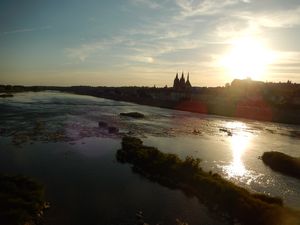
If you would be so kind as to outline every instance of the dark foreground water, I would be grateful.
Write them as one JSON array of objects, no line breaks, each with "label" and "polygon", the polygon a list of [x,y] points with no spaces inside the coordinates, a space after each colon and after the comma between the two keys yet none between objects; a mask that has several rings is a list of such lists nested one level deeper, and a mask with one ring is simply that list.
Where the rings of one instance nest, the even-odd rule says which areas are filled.
[{"label": "dark foreground water", "polygon": [[[282,197],[286,205],[300,209],[300,181],[271,171],[258,157],[265,151],[280,151],[295,156],[300,156],[300,127],[288,125],[232,119],[137,105],[84,96],[51,92],[19,93],[12,98],[0,99],[0,171],[7,173],[19,173],[34,177],[46,186],[46,198],[52,205],[46,216],[46,224],[68,225],[91,224],[134,224],[136,210],[143,210],[147,222],[154,224],[160,222],[164,224],[175,224],[176,217],[190,224],[226,224],[220,217],[211,212],[201,203],[197,199],[185,196],[181,191],[169,189],[146,179],[132,172],[129,165],[118,163],[115,158],[116,150],[120,148],[121,135],[128,133],[142,138],[146,144],[158,147],[162,151],[175,153],[182,157],[192,155],[203,159],[202,165],[207,170],[213,170],[234,182],[252,191],[259,192]],[[139,111],[146,115],[146,119],[121,118],[119,112]],[[107,129],[98,127],[98,121],[105,121],[111,126],[119,127],[121,134],[109,134]],[[230,131],[230,135],[223,130]]]}]

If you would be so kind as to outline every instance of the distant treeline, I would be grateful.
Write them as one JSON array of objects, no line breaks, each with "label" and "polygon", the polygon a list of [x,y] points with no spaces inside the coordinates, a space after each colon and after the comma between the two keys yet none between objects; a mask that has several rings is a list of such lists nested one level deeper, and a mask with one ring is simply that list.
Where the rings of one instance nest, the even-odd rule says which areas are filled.
[{"label": "distant treeline", "polygon": [[132,102],[140,104],[200,113],[260,120],[296,124],[300,124],[300,84],[296,84],[289,81],[285,83],[266,83],[247,79],[245,80],[234,80],[231,84],[227,84],[223,87],[194,87],[186,91],[180,91],[166,87],[162,88],[150,87],[103,87],[81,86],[62,87],[46,86],[34,86],[28,87],[22,86],[0,85],[0,92],[9,93],[27,91],[38,91],[51,90],[105,98],[115,100]]}]

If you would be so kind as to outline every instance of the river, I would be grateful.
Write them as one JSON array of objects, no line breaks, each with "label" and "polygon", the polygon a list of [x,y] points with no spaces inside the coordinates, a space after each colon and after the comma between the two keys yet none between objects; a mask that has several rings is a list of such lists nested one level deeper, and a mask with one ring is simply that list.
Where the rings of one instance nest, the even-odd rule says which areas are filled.
[{"label": "river", "polygon": [[[175,219],[179,219],[191,225],[198,224],[217,225],[226,223],[218,216],[206,208],[203,204],[193,197],[187,196],[179,190],[172,190],[144,178],[132,172],[129,164],[121,164],[116,161],[115,154],[120,147],[121,137],[127,133],[141,138],[145,144],[157,147],[162,151],[174,153],[183,158],[189,155],[201,158],[203,168],[220,174],[227,179],[251,191],[282,197],[286,206],[300,209],[300,181],[273,171],[258,158],[266,151],[278,151],[300,158],[300,126],[230,118],[164,109],[93,97],[48,91],[49,92],[30,92],[14,94],[14,97],[0,99],[0,173],[16,173],[32,176],[46,186],[46,198],[52,206],[46,213],[45,224],[67,225],[94,224],[134,224],[136,210],[143,211],[146,221],[151,224],[175,224]],[[137,111],[146,115],[144,119],[137,119],[119,116],[119,113]],[[109,133],[106,128],[97,127],[100,120],[111,126],[119,128],[119,133]]]}]

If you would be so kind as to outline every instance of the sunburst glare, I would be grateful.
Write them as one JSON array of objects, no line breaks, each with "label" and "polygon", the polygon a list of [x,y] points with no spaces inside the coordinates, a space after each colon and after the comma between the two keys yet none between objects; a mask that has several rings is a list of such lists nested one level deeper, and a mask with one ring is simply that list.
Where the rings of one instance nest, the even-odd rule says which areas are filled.
[{"label": "sunburst glare", "polygon": [[244,37],[232,41],[230,44],[231,45],[230,49],[221,60],[221,64],[226,70],[231,78],[236,78],[241,79],[250,78],[256,80],[262,80],[265,74],[268,64],[270,64],[275,60],[275,56],[274,52],[267,48],[265,44],[260,40],[256,38],[250,37]]}]

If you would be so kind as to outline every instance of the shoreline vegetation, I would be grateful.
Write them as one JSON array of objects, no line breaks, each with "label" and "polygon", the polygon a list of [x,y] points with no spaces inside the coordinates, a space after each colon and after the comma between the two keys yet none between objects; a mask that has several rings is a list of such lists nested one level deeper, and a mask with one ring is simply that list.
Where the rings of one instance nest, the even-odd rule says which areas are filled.
[{"label": "shoreline vegetation", "polygon": [[44,86],[22,86],[0,85],[0,93],[4,93],[9,94],[13,93],[31,91],[35,92],[42,91],[58,91],[82,95],[86,95],[120,101],[124,101],[144,105],[205,114],[209,114],[229,117],[251,119],[265,121],[293,124],[300,124],[300,84],[292,83],[289,81],[285,83],[276,83],[253,81],[249,79],[241,80],[235,79],[231,84],[227,84],[223,87],[192,87],[187,90],[181,91],[168,87],[161,88],[151,87],[110,87],[74,86],[66,87]]},{"label": "shoreline vegetation", "polygon": [[123,137],[122,142],[122,148],[117,151],[116,157],[119,162],[131,164],[133,171],[152,181],[173,189],[179,189],[189,196],[196,196],[199,200],[207,205],[213,211],[222,215],[230,221],[239,223],[245,225],[286,225],[298,225],[300,220],[299,212],[294,211],[283,206],[282,200],[276,197],[272,197],[262,194],[254,194],[226,180],[219,175],[211,172],[204,172],[200,166],[201,160],[196,158],[188,157],[184,160],[173,154],[162,153],[156,148],[143,145],[143,143],[140,139],[133,137]]},{"label": "shoreline vegetation", "polygon": [[34,180],[28,177],[17,175],[10,175],[0,174],[0,224],[11,225],[39,225],[43,217],[44,211],[49,207],[49,203],[44,201],[44,187]]},{"label": "shoreline vegetation", "polygon": [[273,170],[289,176],[291,176],[300,179],[300,158],[292,157],[283,153],[274,151],[270,152],[264,152],[261,158],[262,158],[263,162],[267,165]]}]

